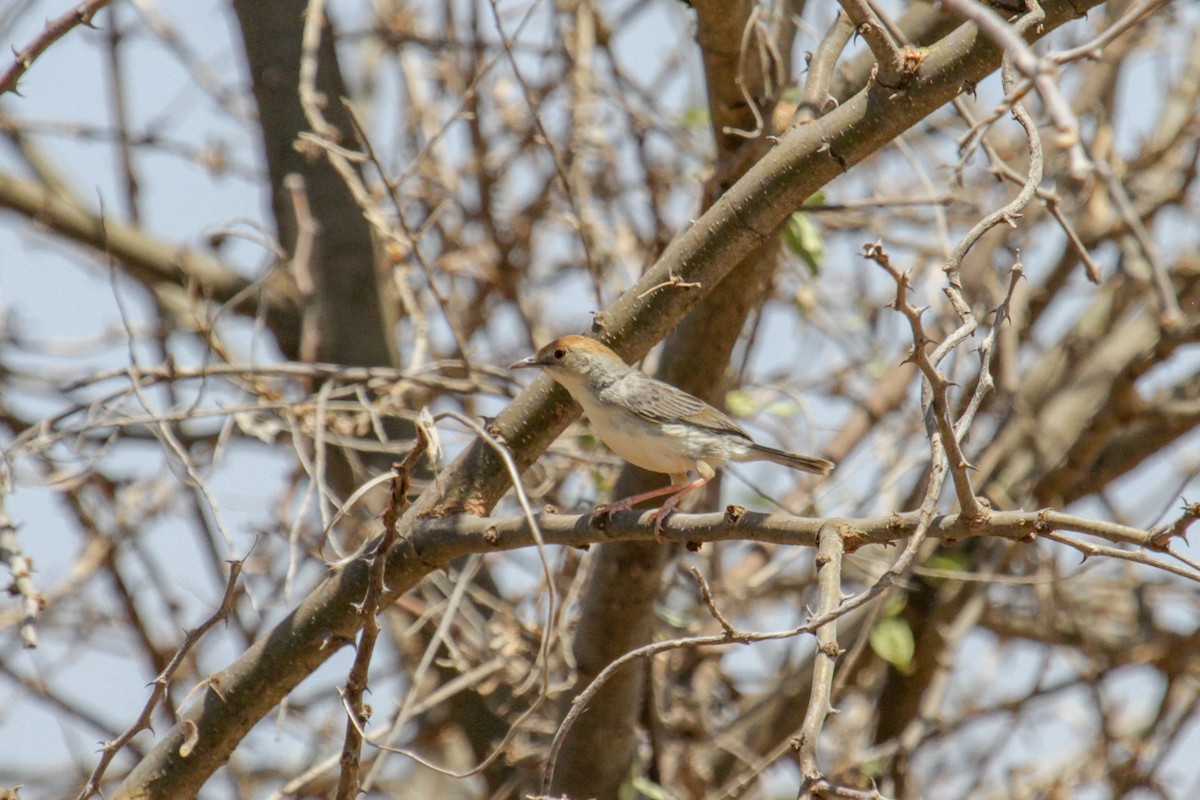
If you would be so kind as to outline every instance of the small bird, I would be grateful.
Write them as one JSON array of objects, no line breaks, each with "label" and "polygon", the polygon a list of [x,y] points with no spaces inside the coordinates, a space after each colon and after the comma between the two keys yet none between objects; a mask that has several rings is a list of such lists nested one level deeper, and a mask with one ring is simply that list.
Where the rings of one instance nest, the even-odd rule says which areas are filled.
[{"label": "small bird", "polygon": [[[596,512],[602,514],[631,509],[635,504],[651,498],[672,494],[654,516],[655,535],[661,539],[663,521],[675,510],[684,495],[705,485],[725,462],[770,461],[790,468],[821,475],[828,474],[836,465],[824,459],[795,454],[761,445],[726,415],[694,396],[628,366],[613,350],[595,340],[581,336],[565,336],[548,343],[534,355],[509,365],[510,369],[539,368],[564,387],[581,406],[601,440],[621,458],[646,470],[670,475],[671,485],[597,507]],[[696,472],[699,477],[689,482],[688,472]]]}]

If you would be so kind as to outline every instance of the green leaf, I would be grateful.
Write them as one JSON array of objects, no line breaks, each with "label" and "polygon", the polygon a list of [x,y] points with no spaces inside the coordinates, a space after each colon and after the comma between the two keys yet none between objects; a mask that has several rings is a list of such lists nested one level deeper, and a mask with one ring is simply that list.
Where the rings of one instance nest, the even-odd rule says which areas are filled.
[{"label": "green leaf", "polygon": [[870,633],[869,642],[872,649],[878,656],[891,664],[906,675],[912,672],[912,660],[915,654],[915,641],[912,631],[907,622],[897,617],[888,617],[878,621]]},{"label": "green leaf", "polygon": [[[960,549],[939,549],[923,563],[923,567],[928,569],[946,573],[968,573],[972,571],[973,564],[970,556],[964,551]],[[954,582],[958,580],[952,575],[926,575],[925,579],[932,585],[939,586]]]},{"label": "green leaf", "polygon": [[632,780],[632,788],[641,796],[653,800],[672,800],[672,796],[665,788],[642,776],[635,776]]},{"label": "green leaf", "polygon": [[694,131],[706,128],[708,127],[710,119],[708,110],[706,106],[693,106],[685,110],[678,118],[678,122],[685,128]]},{"label": "green leaf", "polygon": [[727,393],[725,398],[726,408],[729,414],[734,417],[749,417],[754,415],[757,411],[757,407],[751,395],[747,392],[739,389],[735,389]]},{"label": "green leaf", "polygon": [[925,561],[923,566],[940,571],[953,572],[968,572],[972,566],[972,560],[968,553],[961,550],[947,550],[943,549],[936,552]]},{"label": "green leaf", "polygon": [[790,216],[783,230],[783,240],[788,249],[808,266],[810,272],[814,277],[819,274],[825,255],[825,247],[822,236],[808,214],[798,210]]},{"label": "green leaf", "polygon": [[[656,604],[655,609],[656,615],[665,623],[675,629],[684,629],[693,621],[691,616],[680,611],[661,604]],[[669,638],[665,636],[661,638]]]},{"label": "green leaf", "polygon": [[885,597],[881,611],[881,616],[889,618],[898,616],[903,611],[907,604],[907,598],[904,594],[894,593]]},{"label": "green leaf", "polygon": [[789,398],[772,402],[766,407],[765,412],[770,415],[786,419],[800,413],[802,409],[799,403]]},{"label": "green leaf", "polygon": [[888,759],[880,757],[861,762],[858,766],[859,772],[866,778],[882,778],[886,773],[886,768],[890,762]]}]

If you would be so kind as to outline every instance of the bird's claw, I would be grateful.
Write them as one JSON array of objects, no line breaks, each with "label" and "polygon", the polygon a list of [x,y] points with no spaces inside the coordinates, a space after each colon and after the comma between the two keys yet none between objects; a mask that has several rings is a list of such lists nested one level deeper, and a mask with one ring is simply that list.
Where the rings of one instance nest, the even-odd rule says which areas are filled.
[{"label": "bird's claw", "polygon": [[655,539],[660,542],[666,542],[670,540],[664,534],[662,528],[664,523],[669,516],[673,513],[674,509],[668,505],[665,505],[655,513],[653,520],[653,524]]},{"label": "bird's claw", "polygon": [[606,523],[614,512],[630,510],[632,506],[629,502],[622,501],[611,503],[595,506],[589,520],[589,525],[594,528],[602,530],[606,527]]},{"label": "bird's claw", "polygon": [[633,504],[627,500],[623,500],[615,502],[599,505],[594,508],[593,515],[610,516],[612,513],[631,510]]},{"label": "bird's claw", "polygon": [[[611,503],[595,506],[589,520],[589,525],[594,528],[602,530],[606,527],[606,523],[613,513],[632,510],[632,503],[627,501],[620,501]],[[662,542],[671,541],[663,532],[663,525],[675,509],[667,504],[654,513],[653,528],[656,540]]]}]

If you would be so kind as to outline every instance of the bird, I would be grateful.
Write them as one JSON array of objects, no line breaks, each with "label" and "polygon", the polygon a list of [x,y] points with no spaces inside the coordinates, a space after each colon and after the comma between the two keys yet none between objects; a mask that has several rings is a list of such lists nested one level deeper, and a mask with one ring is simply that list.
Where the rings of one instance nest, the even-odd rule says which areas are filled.
[{"label": "bird", "polygon": [[510,364],[509,369],[538,368],[566,389],[582,408],[602,442],[625,461],[646,470],[671,476],[670,485],[596,507],[595,512],[602,515],[631,509],[636,503],[670,494],[653,518],[655,537],[663,540],[662,525],[686,495],[706,485],[726,462],[767,461],[818,475],[827,475],[836,465],[825,459],[792,453],[759,444],[727,415],[698,398],[627,365],[618,354],[598,340],[572,334],[555,339],[529,357]]}]

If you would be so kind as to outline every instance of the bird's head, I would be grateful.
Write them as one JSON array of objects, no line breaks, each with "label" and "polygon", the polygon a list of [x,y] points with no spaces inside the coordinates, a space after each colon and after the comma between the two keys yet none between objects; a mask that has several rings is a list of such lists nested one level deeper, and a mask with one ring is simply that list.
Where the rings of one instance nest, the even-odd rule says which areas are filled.
[{"label": "bird's head", "polygon": [[629,369],[617,353],[596,340],[582,336],[572,335],[558,338],[544,346],[534,355],[511,364],[508,369],[539,368],[561,382],[590,376],[594,379],[612,372]]}]

